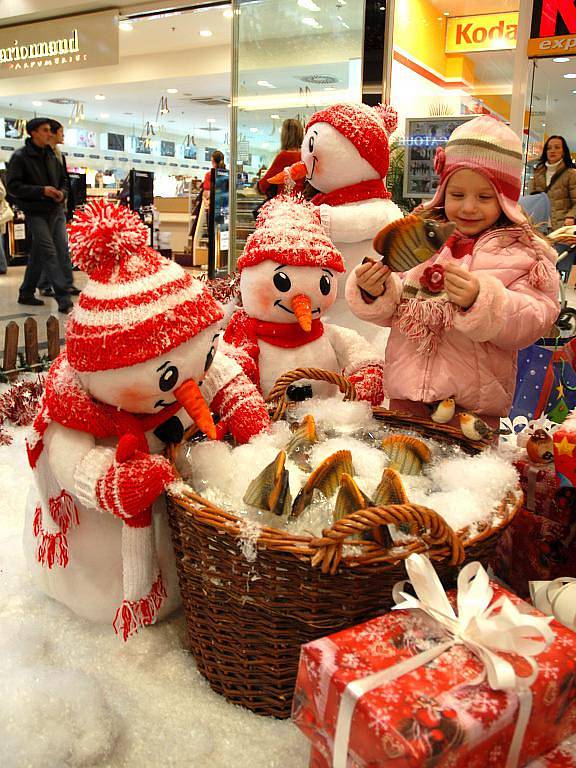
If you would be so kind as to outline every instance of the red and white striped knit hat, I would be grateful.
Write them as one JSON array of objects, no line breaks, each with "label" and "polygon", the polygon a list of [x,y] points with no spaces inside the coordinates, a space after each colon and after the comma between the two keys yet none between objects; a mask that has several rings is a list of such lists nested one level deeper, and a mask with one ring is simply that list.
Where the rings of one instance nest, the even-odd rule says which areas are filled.
[{"label": "red and white striped knit hat", "polygon": [[287,195],[278,195],[262,207],[258,216],[254,232],[249,236],[237,266],[239,272],[248,267],[255,266],[268,260],[289,266],[308,266],[332,269],[338,272],[345,272],[345,267],[341,253],[337,250],[321,225],[319,207]]},{"label": "red and white striped knit hat", "polygon": [[467,169],[480,173],[488,179],[496,191],[502,211],[511,222],[519,224],[526,222],[526,217],[517,204],[521,189],[522,159],[522,144],[520,138],[505,124],[490,116],[482,115],[464,123],[454,130],[444,148],[438,147],[435,160],[435,172],[440,175],[439,185],[432,200],[425,203],[421,209],[426,210],[443,206],[446,186],[449,178],[458,170]]},{"label": "red and white striped knit hat", "polygon": [[184,343],[213,323],[223,318],[223,312],[206,287],[183,270],[178,264],[163,257],[147,245],[149,231],[137,214],[124,207],[109,201],[89,202],[82,211],[77,212],[69,228],[69,240],[73,262],[88,274],[89,278],[70,317],[66,333],[67,358],[72,367],[78,372],[92,372],[126,367],[152,359]]},{"label": "red and white striped knit hat", "polygon": [[397,111],[389,105],[381,105],[374,107],[363,104],[352,104],[342,103],[330,106],[315,113],[306,126],[306,132],[313,125],[320,122],[324,122],[333,126],[355,146],[361,157],[367,161],[379,174],[381,178],[385,178],[388,172],[389,164],[389,137],[397,128]]}]

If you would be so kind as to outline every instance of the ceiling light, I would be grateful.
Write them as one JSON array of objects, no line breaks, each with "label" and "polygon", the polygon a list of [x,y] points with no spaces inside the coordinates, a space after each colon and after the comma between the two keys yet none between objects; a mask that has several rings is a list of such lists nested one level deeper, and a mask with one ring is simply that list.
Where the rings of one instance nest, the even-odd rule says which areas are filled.
[{"label": "ceiling light", "polygon": [[227,9],[223,11],[223,17],[228,19],[233,18],[233,16],[234,14],[232,9]]},{"label": "ceiling light", "polygon": [[308,26],[315,28],[321,28],[321,26],[316,19],[315,19],[311,17],[304,17],[301,22]]},{"label": "ceiling light", "polygon": [[176,88],[168,88],[167,87],[166,92],[170,94],[174,94],[178,93],[178,89]]},{"label": "ceiling light", "polygon": [[100,118],[105,119],[109,118],[110,116],[110,114],[108,113],[100,113]]},{"label": "ceiling light", "polygon": [[199,31],[200,36],[207,38],[212,37],[213,35],[212,31],[208,30],[200,30],[200,33]]},{"label": "ceiling light", "polygon": [[553,58],[553,62],[558,63],[564,63],[570,61],[570,57],[555,57],[557,58]]},{"label": "ceiling light", "polygon": [[42,106],[43,102],[41,101],[36,100],[32,102],[33,106],[38,107]]},{"label": "ceiling light", "polygon": [[541,123],[542,127],[546,127],[546,123],[542,123],[542,125]]},{"label": "ceiling light", "polygon": [[446,16],[450,16],[450,12],[446,11],[442,13],[444,14],[442,15]]},{"label": "ceiling light", "polygon": [[576,94],[576,90],[573,90],[572,93],[575,94]]},{"label": "ceiling light", "polygon": [[564,78],[569,79],[575,79],[576,77],[576,73],[567,73],[563,75]]},{"label": "ceiling light", "polygon": [[324,86],[324,90],[329,91],[334,91],[337,89],[333,86]]},{"label": "ceiling light", "polygon": [[251,127],[250,130],[251,133],[258,133],[258,128],[254,127]]},{"label": "ceiling light", "polygon": [[211,124],[211,123],[215,123],[216,121],[216,119],[214,118],[207,118],[207,122]]},{"label": "ceiling light", "polygon": [[272,114],[270,115],[271,119],[280,119],[280,115],[276,114]]},{"label": "ceiling light", "polygon": [[119,22],[119,29],[123,31],[132,31],[133,29],[133,25],[130,21],[124,20],[123,20]]},{"label": "ceiling light", "polygon": [[319,6],[312,0],[298,0],[298,6],[306,9],[312,12],[316,12],[321,10]]},{"label": "ceiling light", "polygon": [[106,96],[102,94],[96,94],[94,98],[98,101],[102,101],[106,99]]},{"label": "ceiling light", "polygon": [[277,87],[269,82],[270,81],[264,80],[257,80],[257,85],[261,87],[271,88],[275,88]]}]

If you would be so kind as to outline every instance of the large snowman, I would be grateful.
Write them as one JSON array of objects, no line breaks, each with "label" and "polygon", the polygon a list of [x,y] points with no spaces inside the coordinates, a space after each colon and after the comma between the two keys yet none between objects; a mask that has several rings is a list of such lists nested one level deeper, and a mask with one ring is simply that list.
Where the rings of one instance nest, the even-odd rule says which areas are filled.
[{"label": "large snowman", "polygon": [[[286,372],[301,367],[315,367],[343,373],[355,383],[358,397],[377,405],[383,400],[382,360],[368,342],[351,329],[323,323],[321,319],[337,298],[338,276],[344,272],[343,258],[322,229],[318,207],[279,195],[261,209],[254,232],[250,236],[238,262],[242,308],[235,311],[225,333],[224,340],[236,349],[236,359],[266,397],[277,379]],[[297,385],[317,395],[336,394],[335,385],[305,380]]]},{"label": "large snowman", "polygon": [[315,113],[307,124],[301,151],[302,161],[305,167],[293,168],[293,176],[306,175],[306,180],[320,192],[312,198],[312,203],[318,206],[325,231],[343,255],[346,272],[339,277],[339,295],[327,318],[333,323],[355,329],[368,340],[375,341],[378,336],[385,338],[378,326],[361,321],[349,310],[344,294],[346,278],[365,257],[381,258],[373,249],[372,242],[377,233],[388,224],[403,215],[386,190],[386,177],[389,165],[389,136],[397,127],[397,112],[390,106],[371,107],[363,104],[336,104]]},{"label": "large snowman", "polygon": [[30,498],[25,531],[25,551],[35,581],[40,589],[87,619],[112,623],[124,638],[177,608],[180,599],[166,516],[164,490],[175,479],[171,464],[160,454],[167,442],[178,442],[192,421],[214,438],[215,430],[208,404],[219,413],[237,439],[245,441],[269,424],[263,399],[237,364],[216,348],[223,311],[204,285],[145,245],[148,232],[136,214],[107,202],[90,204],[76,216],[69,237],[75,262],[90,276],[67,325],[67,346],[48,373],[44,398],[27,449],[37,488]]}]

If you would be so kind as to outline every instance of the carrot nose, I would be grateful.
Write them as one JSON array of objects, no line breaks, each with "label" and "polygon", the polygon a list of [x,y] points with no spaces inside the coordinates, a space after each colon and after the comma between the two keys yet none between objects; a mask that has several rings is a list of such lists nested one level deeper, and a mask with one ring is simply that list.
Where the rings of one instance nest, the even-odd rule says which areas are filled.
[{"label": "carrot nose", "polygon": [[306,294],[297,294],[291,301],[291,307],[301,328],[306,332],[311,332],[312,322],[311,300]]},{"label": "carrot nose", "polygon": [[174,392],[175,397],[200,429],[212,440],[216,440],[216,428],[211,413],[207,404],[203,397],[199,387],[195,380],[189,379],[177,388]]},{"label": "carrot nose", "polygon": [[267,180],[271,183],[279,185],[281,184],[285,184],[289,177],[292,181],[298,181],[305,178],[307,174],[307,169],[305,164],[302,160],[284,169],[279,173]]}]

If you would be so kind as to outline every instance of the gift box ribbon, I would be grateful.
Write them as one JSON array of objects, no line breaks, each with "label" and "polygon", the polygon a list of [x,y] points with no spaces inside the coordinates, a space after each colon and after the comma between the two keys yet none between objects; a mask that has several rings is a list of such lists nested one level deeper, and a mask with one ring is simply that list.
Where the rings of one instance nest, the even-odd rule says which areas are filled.
[{"label": "gift box ribbon", "polygon": [[531,599],[535,607],[543,613],[552,616],[569,629],[576,632],[576,578],[570,577],[565,577],[549,581],[530,581],[529,586]]},{"label": "gift box ribbon", "polygon": [[[545,650],[554,639],[554,634],[549,625],[552,618],[521,614],[507,597],[502,597],[492,603],[493,593],[487,573],[479,562],[470,563],[462,569],[458,577],[456,614],[428,557],[413,553],[404,561],[416,597],[403,591],[406,581],[396,584],[393,591],[396,610],[422,610],[446,630],[449,637],[447,641],[389,668],[349,683],[343,692],[337,719],[334,746],[333,768],[346,768],[351,725],[356,703],[365,694],[425,665],[456,644],[463,644],[481,661],[485,670],[477,682],[487,680],[492,689],[514,691],[519,695],[519,709],[514,732],[505,767],[517,768],[521,749],[532,708],[532,695],[530,687],[538,675],[538,667],[533,658]],[[500,656],[500,652],[513,654],[525,660],[531,669],[530,676],[518,677],[512,664]]]}]

